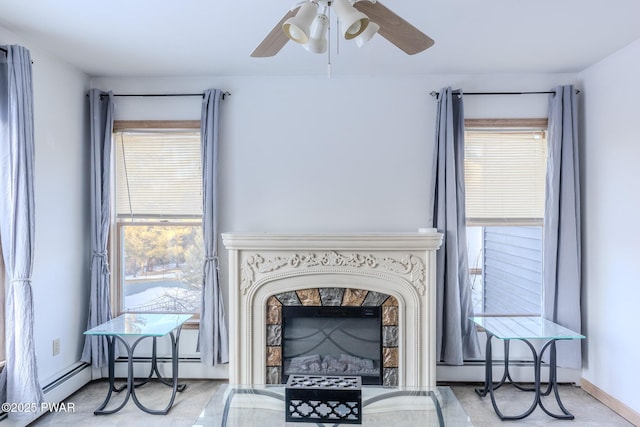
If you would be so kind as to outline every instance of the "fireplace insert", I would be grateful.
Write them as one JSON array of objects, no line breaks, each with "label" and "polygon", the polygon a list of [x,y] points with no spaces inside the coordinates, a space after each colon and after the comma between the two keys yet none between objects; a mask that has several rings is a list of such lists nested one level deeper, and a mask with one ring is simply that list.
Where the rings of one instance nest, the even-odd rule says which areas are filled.
[{"label": "fireplace insert", "polygon": [[382,311],[380,306],[282,306],[282,380],[285,384],[290,374],[315,375],[339,375],[360,376],[363,384],[382,384]]}]

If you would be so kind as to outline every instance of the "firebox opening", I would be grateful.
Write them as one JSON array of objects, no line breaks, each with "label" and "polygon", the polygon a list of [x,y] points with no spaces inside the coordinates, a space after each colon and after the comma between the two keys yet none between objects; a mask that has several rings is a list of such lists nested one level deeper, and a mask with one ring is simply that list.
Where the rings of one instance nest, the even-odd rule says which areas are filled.
[{"label": "firebox opening", "polygon": [[382,310],[380,306],[282,306],[282,335],[282,364],[283,384],[287,381],[289,374],[336,375],[362,376],[362,384],[374,384],[379,385],[383,383],[382,354]]}]

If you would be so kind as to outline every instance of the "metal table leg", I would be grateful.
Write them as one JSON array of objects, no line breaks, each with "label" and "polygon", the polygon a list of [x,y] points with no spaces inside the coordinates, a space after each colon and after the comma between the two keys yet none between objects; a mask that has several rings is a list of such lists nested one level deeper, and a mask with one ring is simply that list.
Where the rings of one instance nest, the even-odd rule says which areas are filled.
[{"label": "metal table leg", "polygon": [[[115,341],[117,337],[124,344],[127,349],[128,366],[132,365],[132,354],[128,345],[128,343],[118,336],[105,336],[108,344],[108,361],[109,383],[109,387],[107,395],[103,403],[94,411],[94,415],[107,415],[117,412],[124,407],[130,398],[133,381],[131,375],[128,375],[126,384],[120,387],[115,387]],[[119,406],[113,409],[107,410],[103,409],[108,405],[114,391],[118,393],[125,389],[128,391],[122,402]]]},{"label": "metal table leg", "polygon": [[[171,339],[172,349],[172,380],[169,384],[160,374],[157,368],[157,364],[155,348],[155,337],[154,340],[154,346],[152,354],[152,368],[148,378],[138,385],[145,385],[149,380],[154,371],[161,382],[172,387],[172,392],[171,397],[166,407],[160,410],[151,409],[142,404],[138,399],[136,395],[135,386],[131,388],[131,395],[134,402],[140,409],[147,413],[155,415],[164,415],[168,413],[172,406],[178,391],[184,391],[185,385],[178,386],[178,359],[179,339],[182,327],[177,328],[175,336],[173,332],[169,333]],[[139,342],[146,337],[142,337],[134,342],[131,348],[132,354]],[[133,384],[133,366],[132,363],[129,365],[131,380]]]},{"label": "metal table leg", "polygon": [[[140,387],[144,385],[154,378],[154,373],[156,379],[168,386],[172,386],[174,384],[162,376],[159,370],[157,362],[157,337],[150,337],[153,339],[152,348],[152,356],[150,370],[148,376],[140,382],[134,384],[134,388]],[[182,392],[186,388],[186,384],[178,384],[177,392]]]},{"label": "metal table leg", "polygon": [[[177,392],[181,392],[186,388],[185,384],[178,384],[178,365],[179,339],[182,327],[182,325],[176,329],[176,334],[170,332],[172,352],[172,375],[171,382],[161,376],[157,364],[156,337],[153,337],[153,342],[151,368],[149,375],[144,380],[137,384],[134,381],[133,356],[136,347],[141,341],[150,336],[144,336],[139,338],[131,345],[121,337],[117,335],[111,336],[106,336],[108,344],[109,364],[108,363],[109,375],[109,389],[106,397],[104,401],[94,412],[95,415],[105,415],[117,412],[123,408],[131,397],[138,408],[150,414],[159,415],[164,415],[168,413],[172,406]],[[148,383],[154,373],[159,381],[166,385],[171,386],[173,390],[169,402],[165,408],[160,410],[151,409],[142,404],[136,396],[136,388],[140,387]],[[126,385],[119,387],[115,387],[115,342],[116,338],[122,342],[127,351],[127,380]],[[126,389],[126,395],[120,405],[114,409],[104,410],[111,398],[114,391],[119,392]]]},{"label": "metal table leg", "polygon": [[[531,414],[535,409],[539,405],[543,411],[554,418],[563,419],[574,419],[574,416],[568,412],[562,403],[558,391],[556,357],[556,340],[552,339],[545,344],[538,353],[532,344],[527,340],[521,339],[530,349],[532,353],[534,365],[534,388],[523,387],[517,384],[512,380],[508,370],[509,359],[508,350],[508,340],[505,340],[505,370],[501,379],[498,383],[494,385],[492,373],[492,351],[491,340],[494,336],[487,331],[487,340],[485,358],[485,383],[484,387],[475,390],[478,395],[483,397],[489,394],[491,399],[494,410],[501,420],[517,420],[525,418]],[[521,414],[513,416],[506,416],[499,409],[495,398],[494,391],[504,384],[507,380],[521,391],[534,391],[534,398],[532,404],[526,411]],[[541,379],[542,357],[547,348],[550,348],[549,379],[546,391],[542,392]],[[556,401],[564,414],[555,414],[546,409],[542,401],[541,396],[548,396],[553,389]]]},{"label": "metal table leg", "polygon": [[574,416],[565,408],[560,398],[557,380],[557,369],[556,340],[552,339],[544,345],[540,351],[540,354],[538,360],[539,365],[538,370],[541,370],[542,356],[548,347],[550,348],[549,373],[549,383],[546,392],[541,395],[549,395],[551,390],[553,390],[556,401],[563,414],[556,414],[549,411],[544,405],[541,399],[539,399],[539,405],[543,411],[554,418],[561,419],[573,420]]},{"label": "metal table leg", "polygon": [[527,341],[522,339],[529,347],[532,352],[534,360],[534,366],[535,386],[533,390],[522,387],[517,387],[522,390],[531,391],[535,392],[534,400],[528,409],[522,414],[514,416],[507,416],[502,413],[498,407],[495,396],[494,391],[503,385],[507,379],[514,385],[508,370],[509,363],[508,350],[508,346],[505,346],[505,370],[501,379],[495,386],[493,382],[492,367],[493,363],[492,358],[492,349],[491,340],[494,336],[487,331],[487,339],[485,357],[485,383],[484,388],[475,390],[477,394],[483,397],[488,393],[490,396],[493,408],[497,415],[503,420],[512,420],[523,419],[532,413],[535,409],[539,402],[540,374],[539,370],[538,357],[534,347]]}]

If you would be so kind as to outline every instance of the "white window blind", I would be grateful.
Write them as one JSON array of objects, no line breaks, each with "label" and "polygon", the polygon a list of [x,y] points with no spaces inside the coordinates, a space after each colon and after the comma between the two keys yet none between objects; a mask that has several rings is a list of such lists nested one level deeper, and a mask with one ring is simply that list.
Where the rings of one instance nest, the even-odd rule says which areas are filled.
[{"label": "white window blind", "polygon": [[540,129],[530,130],[471,129],[467,128],[465,132],[465,162],[466,212],[468,225],[516,224],[527,225],[542,224],[544,215],[546,163],[547,157],[546,131]]},{"label": "white window blind", "polygon": [[114,141],[116,148],[116,214],[118,218],[194,218],[202,216],[202,177],[200,133],[195,131],[154,130],[156,131],[122,131],[114,134]]}]

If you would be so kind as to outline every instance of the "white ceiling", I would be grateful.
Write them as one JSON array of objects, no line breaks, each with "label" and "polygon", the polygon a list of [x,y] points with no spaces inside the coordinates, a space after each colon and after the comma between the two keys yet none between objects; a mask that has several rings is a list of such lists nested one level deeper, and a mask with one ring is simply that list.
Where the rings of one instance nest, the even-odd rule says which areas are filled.
[{"label": "white ceiling", "polygon": [[[250,75],[286,75],[326,73],[327,56],[311,54],[292,42],[287,43],[279,54],[271,58],[250,58],[250,53],[297,0],[0,0],[0,25],[24,40],[47,50],[93,76]],[[340,52],[336,54],[335,31],[332,31],[332,68],[344,74],[507,73],[578,72],[640,37],[640,0],[383,0],[385,5],[435,40],[434,47],[413,56],[407,55],[378,35],[361,49],[343,40],[339,45]]]}]

